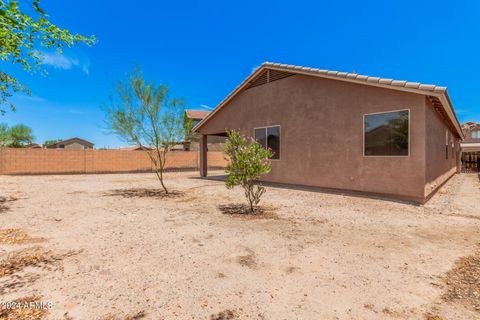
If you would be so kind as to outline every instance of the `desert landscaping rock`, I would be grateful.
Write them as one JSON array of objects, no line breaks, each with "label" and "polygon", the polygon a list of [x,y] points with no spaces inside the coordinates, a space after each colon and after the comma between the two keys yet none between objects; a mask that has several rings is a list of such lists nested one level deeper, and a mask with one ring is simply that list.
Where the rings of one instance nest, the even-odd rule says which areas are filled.
[{"label": "desert landscaping rock", "polygon": [[[478,265],[470,259],[478,253],[480,240],[479,178],[471,173],[454,176],[425,206],[369,198],[316,192],[303,188],[298,190],[269,187],[260,205],[267,212],[266,216],[247,217],[232,210],[246,203],[241,189],[226,190],[222,181],[199,179],[197,172],[179,172],[166,174],[166,184],[182,196],[162,197],[155,174],[123,174],[44,176],[0,176],[0,195],[8,199],[21,191],[18,201],[8,201],[8,209],[1,212],[2,230],[20,230],[25,234],[46,239],[40,243],[0,243],[0,260],[5,262],[15,252],[29,252],[33,248],[46,255],[46,262],[8,270],[0,280],[1,301],[12,301],[26,297],[35,297],[55,305],[40,315],[45,319],[344,319],[479,319],[480,313],[473,307],[476,295],[469,282],[479,276],[469,267]],[[33,280],[13,287],[11,277],[23,277],[27,275]],[[465,285],[460,291],[451,291],[449,282]],[[452,292],[462,298],[446,299]]]}]

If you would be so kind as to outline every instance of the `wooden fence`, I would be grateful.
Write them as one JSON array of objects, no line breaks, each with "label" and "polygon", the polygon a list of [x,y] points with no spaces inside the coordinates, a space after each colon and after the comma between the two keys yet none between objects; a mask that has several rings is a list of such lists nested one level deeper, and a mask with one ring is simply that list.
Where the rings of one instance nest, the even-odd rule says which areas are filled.
[{"label": "wooden fence", "polygon": [[[0,148],[0,174],[59,174],[82,173],[103,173],[126,172],[147,172],[152,171],[152,164],[145,151],[103,150],[77,150],[55,149],[24,149]],[[186,169],[195,170],[199,170],[199,152],[195,151],[175,151],[167,154],[166,167],[167,170],[182,170]],[[222,152],[213,151],[208,153],[208,163],[209,167],[220,168],[224,168],[227,162]]]}]

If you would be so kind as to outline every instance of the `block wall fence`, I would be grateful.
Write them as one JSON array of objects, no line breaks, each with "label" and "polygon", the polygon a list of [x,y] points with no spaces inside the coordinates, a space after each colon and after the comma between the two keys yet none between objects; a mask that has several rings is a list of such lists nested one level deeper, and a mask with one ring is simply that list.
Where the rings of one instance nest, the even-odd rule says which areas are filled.
[{"label": "block wall fence", "polygon": [[[62,174],[85,173],[110,173],[133,172],[152,172],[152,164],[145,151],[103,150],[77,150],[55,149],[24,149],[0,148],[0,174]],[[173,151],[167,154],[166,166],[166,170],[199,170],[199,152],[195,151]],[[208,152],[208,166],[214,168],[222,168],[226,166],[227,162],[223,153],[219,151]]]}]

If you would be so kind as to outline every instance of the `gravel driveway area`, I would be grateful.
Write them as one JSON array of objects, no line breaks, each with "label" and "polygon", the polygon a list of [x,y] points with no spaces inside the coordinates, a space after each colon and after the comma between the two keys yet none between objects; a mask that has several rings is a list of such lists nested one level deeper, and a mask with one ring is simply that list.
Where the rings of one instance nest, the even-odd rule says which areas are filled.
[{"label": "gravel driveway area", "polygon": [[269,187],[261,203],[266,212],[258,216],[228,214],[244,201],[242,189],[227,190],[221,181],[200,179],[197,172],[166,173],[166,185],[177,192],[172,197],[163,197],[154,174],[59,175],[53,176],[0,176],[0,219],[4,237],[0,236],[0,301],[4,310],[8,303],[25,297],[47,305],[38,316],[50,319],[480,319],[480,311],[475,309],[475,295],[471,300],[446,295],[452,285],[447,276],[461,258],[473,255],[478,251],[480,240],[480,182],[476,174],[455,175],[425,206],[348,195],[323,193],[305,189]]}]

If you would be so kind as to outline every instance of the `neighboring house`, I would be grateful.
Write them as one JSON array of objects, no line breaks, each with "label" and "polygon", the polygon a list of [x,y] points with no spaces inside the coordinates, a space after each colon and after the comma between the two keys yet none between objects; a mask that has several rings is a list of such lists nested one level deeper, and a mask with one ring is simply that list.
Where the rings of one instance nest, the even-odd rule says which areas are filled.
[{"label": "neighboring house", "polygon": [[33,149],[40,149],[44,147],[40,144],[35,143],[31,143],[26,145],[25,144],[24,148]]},{"label": "neighboring house", "polygon": [[126,151],[141,151],[152,150],[152,148],[143,147],[137,146],[132,146],[128,147],[123,147],[119,148],[119,150]]},{"label": "neighboring house", "polygon": [[227,130],[235,129],[251,137],[274,152],[271,163],[271,172],[263,177],[263,181],[288,184],[312,186],[340,190],[348,190],[397,198],[422,203],[428,200],[440,186],[460,169],[460,141],[464,138],[446,87],[365,76],[351,73],[324,70],[272,63],[264,63],[248,77],[192,130],[201,135],[200,160],[201,176],[207,176],[207,136],[224,136]]},{"label": "neighboring house", "polygon": [[78,150],[85,149],[93,149],[94,144],[88,141],[76,137],[70,139],[59,141],[53,144],[46,146],[46,148],[51,149],[74,149]]},{"label": "neighboring house", "polygon": [[[146,147],[132,146],[130,147],[125,147],[119,148],[119,150],[124,151],[141,151],[154,150],[154,148],[152,147],[150,148]],[[177,143],[169,148],[172,151],[183,151],[184,149],[183,143]]]},{"label": "neighboring house", "polygon": [[[193,128],[211,112],[202,110],[186,110],[184,120],[186,128],[187,121],[191,121],[190,122]],[[196,133],[190,132],[186,132],[185,136],[185,140],[183,144],[183,149],[186,151],[199,151],[200,139],[200,135]],[[208,139],[208,150],[213,151],[223,151],[225,146],[225,137],[215,136],[209,136]]]},{"label": "neighboring house", "polygon": [[480,170],[480,123],[470,122],[462,124],[462,128],[465,135],[465,140],[461,143],[462,153],[462,163],[466,169],[471,169]]},{"label": "neighboring house", "polygon": [[210,113],[209,111],[201,110],[186,110],[185,113],[185,118],[190,120],[190,122],[191,120],[194,127]]}]

